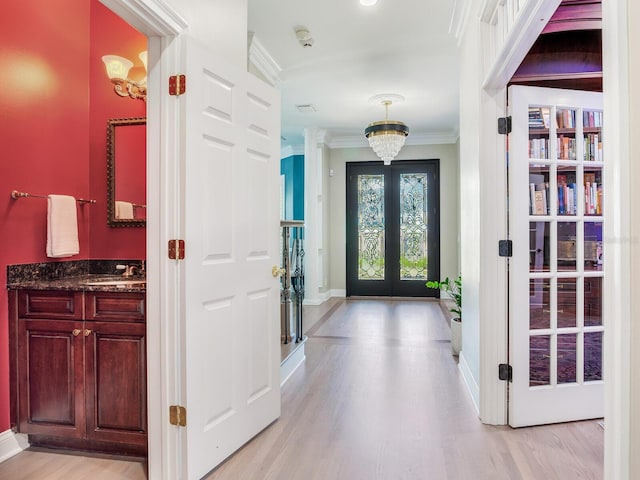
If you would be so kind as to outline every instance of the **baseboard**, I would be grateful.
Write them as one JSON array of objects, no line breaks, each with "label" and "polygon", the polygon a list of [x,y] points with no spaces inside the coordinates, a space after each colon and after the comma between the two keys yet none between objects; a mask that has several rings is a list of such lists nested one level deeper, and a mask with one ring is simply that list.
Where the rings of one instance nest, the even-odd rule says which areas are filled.
[{"label": "baseboard", "polygon": [[281,388],[301,364],[305,361],[306,357],[305,352],[305,347],[303,343],[302,345],[294,351],[281,363],[280,370],[280,382]]},{"label": "baseboard", "polygon": [[459,358],[459,362],[458,367],[461,373],[477,414],[480,415],[479,406],[479,387],[474,377],[473,376],[465,357],[464,352],[460,352]]},{"label": "baseboard", "polygon": [[322,304],[325,301],[318,297],[319,298],[308,299],[304,299],[303,302],[303,306],[317,306]]},{"label": "baseboard", "polygon": [[334,297],[345,298],[346,296],[346,289],[333,289],[331,290],[330,291],[330,297]]},{"label": "baseboard", "polygon": [[27,435],[14,433],[11,429],[1,433],[0,434],[0,463],[12,457],[30,446],[27,439]]}]

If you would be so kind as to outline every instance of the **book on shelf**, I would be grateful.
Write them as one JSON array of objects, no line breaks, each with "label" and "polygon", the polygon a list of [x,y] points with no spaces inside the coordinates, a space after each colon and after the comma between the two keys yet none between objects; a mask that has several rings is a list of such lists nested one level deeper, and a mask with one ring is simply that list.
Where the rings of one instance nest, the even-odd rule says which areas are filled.
[{"label": "book on shelf", "polygon": [[[530,179],[531,183],[529,184],[530,196],[530,215],[547,215],[549,212],[548,196],[549,192],[549,183],[544,181],[544,176],[531,174]],[[537,181],[540,183],[535,183]]]},{"label": "book on shelf", "polygon": [[602,111],[583,111],[583,128],[601,128],[602,124]]},{"label": "book on shelf", "polygon": [[556,112],[556,117],[557,127],[561,129],[568,129],[575,128],[575,110],[565,109],[558,109]]},{"label": "book on shelf", "polygon": [[528,114],[529,123],[529,127],[535,129],[540,129],[545,128],[541,108],[537,107],[529,107]]},{"label": "book on shelf", "polygon": [[538,215],[542,215],[546,214],[546,207],[545,209],[546,202],[545,195],[545,191],[536,190],[534,193],[534,202],[535,210],[534,214]]}]

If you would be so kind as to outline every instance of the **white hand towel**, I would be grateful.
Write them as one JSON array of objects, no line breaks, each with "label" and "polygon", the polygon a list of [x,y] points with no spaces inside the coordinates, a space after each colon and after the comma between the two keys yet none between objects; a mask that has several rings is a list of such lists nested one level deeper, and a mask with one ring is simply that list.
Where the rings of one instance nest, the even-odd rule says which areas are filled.
[{"label": "white hand towel", "polygon": [[115,201],[116,215],[116,219],[134,219],[134,211],[132,202],[119,201]]},{"label": "white hand towel", "polygon": [[48,195],[47,239],[47,256],[53,258],[67,257],[79,254],[79,246],[78,231],[76,199],[72,196],[60,195]]}]

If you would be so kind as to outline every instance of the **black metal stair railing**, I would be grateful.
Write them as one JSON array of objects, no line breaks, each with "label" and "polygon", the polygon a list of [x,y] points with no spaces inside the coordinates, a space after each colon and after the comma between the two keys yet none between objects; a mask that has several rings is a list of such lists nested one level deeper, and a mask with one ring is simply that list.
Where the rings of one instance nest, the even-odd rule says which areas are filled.
[{"label": "black metal stair railing", "polygon": [[300,342],[303,338],[303,320],[302,307],[304,296],[304,254],[303,235],[304,223],[300,221],[288,221],[282,220],[281,225],[282,240],[281,245],[282,268],[284,272],[281,278],[281,340],[284,345],[293,342]]}]

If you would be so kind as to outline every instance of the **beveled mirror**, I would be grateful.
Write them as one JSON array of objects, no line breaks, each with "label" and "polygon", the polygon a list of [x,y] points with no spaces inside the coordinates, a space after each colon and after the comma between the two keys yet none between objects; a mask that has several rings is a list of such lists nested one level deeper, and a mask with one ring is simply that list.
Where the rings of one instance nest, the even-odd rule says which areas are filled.
[{"label": "beveled mirror", "polygon": [[108,119],[107,138],[107,222],[110,227],[142,227],[146,225],[146,118],[130,118],[126,119]]}]

